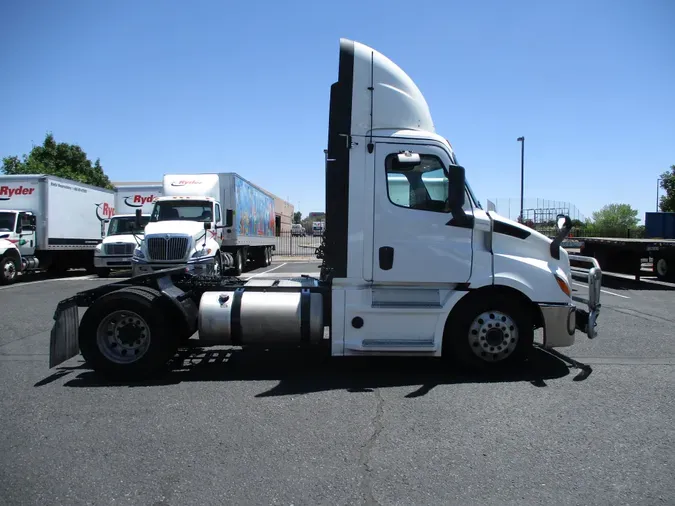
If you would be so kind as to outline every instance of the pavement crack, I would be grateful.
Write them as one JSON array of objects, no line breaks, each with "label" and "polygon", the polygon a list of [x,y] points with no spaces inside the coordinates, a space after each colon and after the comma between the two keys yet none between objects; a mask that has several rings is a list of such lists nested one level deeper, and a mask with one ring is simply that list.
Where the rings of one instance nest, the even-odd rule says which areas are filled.
[{"label": "pavement crack", "polygon": [[636,310],[627,308],[607,307],[607,309],[630,316],[634,316],[645,320],[660,323],[675,323],[675,320],[673,320],[641,311]]},{"label": "pavement crack", "polygon": [[372,483],[372,465],[371,461],[372,455],[372,451],[383,428],[384,400],[379,389],[375,389],[376,407],[375,414],[371,422],[373,431],[371,435],[361,448],[359,460],[359,464],[362,469],[362,473],[361,490],[365,505],[370,506],[375,506],[379,505],[373,494]]}]

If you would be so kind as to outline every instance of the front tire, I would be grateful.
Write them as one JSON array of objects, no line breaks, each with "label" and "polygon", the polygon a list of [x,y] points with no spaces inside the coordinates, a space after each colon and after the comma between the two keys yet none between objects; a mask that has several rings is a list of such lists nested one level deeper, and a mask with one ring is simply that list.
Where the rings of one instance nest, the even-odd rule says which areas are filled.
[{"label": "front tire", "polygon": [[115,380],[132,380],[144,378],[152,375],[164,367],[176,353],[178,346],[178,340],[168,320],[162,317],[163,311],[160,305],[160,293],[153,289],[129,287],[110,293],[101,298],[85,312],[79,330],[79,346],[83,356],[96,372]]},{"label": "front tire", "polygon": [[5,257],[0,260],[0,284],[4,285],[8,285],[14,283],[16,279],[18,271],[17,262],[13,258],[9,257]]},{"label": "front tire", "polygon": [[446,329],[444,348],[447,346],[454,357],[469,368],[481,371],[487,371],[507,369],[526,360],[532,349],[534,338],[534,330],[531,310],[517,299],[500,294],[490,294],[472,300],[459,311],[452,328]]},{"label": "front tire", "polygon": [[99,278],[108,278],[110,275],[110,269],[106,268],[96,268],[96,274],[97,274]]}]

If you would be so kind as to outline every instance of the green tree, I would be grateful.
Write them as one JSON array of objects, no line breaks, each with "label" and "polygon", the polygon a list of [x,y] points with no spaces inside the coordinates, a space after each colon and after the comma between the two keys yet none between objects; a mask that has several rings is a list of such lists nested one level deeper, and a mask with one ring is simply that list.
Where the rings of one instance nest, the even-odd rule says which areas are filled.
[{"label": "green tree", "polygon": [[302,221],[302,214],[300,211],[296,211],[293,215],[293,223],[296,224],[300,224]]},{"label": "green tree", "polygon": [[633,209],[629,204],[610,204],[605,206],[600,210],[593,213],[593,228],[597,230],[616,231],[636,228],[638,221],[637,215],[638,211]]},{"label": "green tree", "polygon": [[675,165],[671,165],[670,170],[661,174],[660,186],[666,193],[660,197],[659,207],[662,212],[675,212]]},{"label": "green tree", "polygon": [[28,155],[23,154],[23,161],[16,156],[12,156],[3,158],[2,173],[9,175],[22,174],[44,174],[56,176],[104,188],[112,189],[113,185],[105,174],[99,158],[93,163],[88,159],[86,154],[78,145],[63,143],[57,144],[52,134],[48,132],[42,145],[33,147]]}]

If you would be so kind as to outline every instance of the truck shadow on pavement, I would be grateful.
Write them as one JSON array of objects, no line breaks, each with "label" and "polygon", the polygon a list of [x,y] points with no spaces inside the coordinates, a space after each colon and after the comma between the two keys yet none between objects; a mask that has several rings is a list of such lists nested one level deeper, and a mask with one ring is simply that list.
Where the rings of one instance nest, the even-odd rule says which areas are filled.
[{"label": "truck shadow on pavement", "polygon": [[675,290],[675,283],[659,281],[655,277],[647,278],[643,276],[641,280],[629,279],[616,276],[607,275],[603,274],[602,283],[603,288],[619,290],[648,291],[671,291]]},{"label": "truck shadow on pavement", "polygon": [[[86,364],[73,367],[63,367],[34,386],[42,386],[72,374],[79,374],[66,381],[64,386],[81,388],[106,387],[164,386],[186,382],[213,381],[279,381],[276,386],[255,395],[256,398],[307,394],[333,390],[344,390],[355,393],[372,391],[377,388],[396,387],[418,387],[404,397],[409,398],[424,396],[437,386],[470,383],[528,382],[537,387],[547,387],[546,381],[561,378],[570,374],[570,367],[563,361],[538,348],[534,350],[531,358],[517,370],[488,374],[461,370],[439,359],[431,358],[391,358],[385,357],[330,358],[318,350],[278,349],[268,350],[210,349],[192,348],[179,351],[170,368],[160,377],[149,381],[133,382],[112,382],[87,369]],[[580,374],[574,380],[581,380]]]}]

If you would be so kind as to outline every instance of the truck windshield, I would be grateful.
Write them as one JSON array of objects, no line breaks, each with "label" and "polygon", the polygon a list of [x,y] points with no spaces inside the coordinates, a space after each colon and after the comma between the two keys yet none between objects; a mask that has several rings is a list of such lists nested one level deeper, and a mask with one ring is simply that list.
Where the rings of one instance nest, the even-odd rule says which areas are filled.
[{"label": "truck windshield", "polygon": [[[135,217],[113,217],[110,222],[108,229],[108,236],[131,234],[140,232],[143,230],[135,230]],[[140,221],[143,229],[149,221],[149,216],[142,216]]]},{"label": "truck windshield", "polygon": [[155,204],[150,220],[152,222],[178,220],[205,222],[209,222],[213,221],[213,204],[208,201],[198,201],[177,200],[173,201],[160,201]]},{"label": "truck windshield", "polygon": [[14,229],[16,218],[16,214],[9,212],[0,212],[0,232],[10,232],[14,231]]}]

